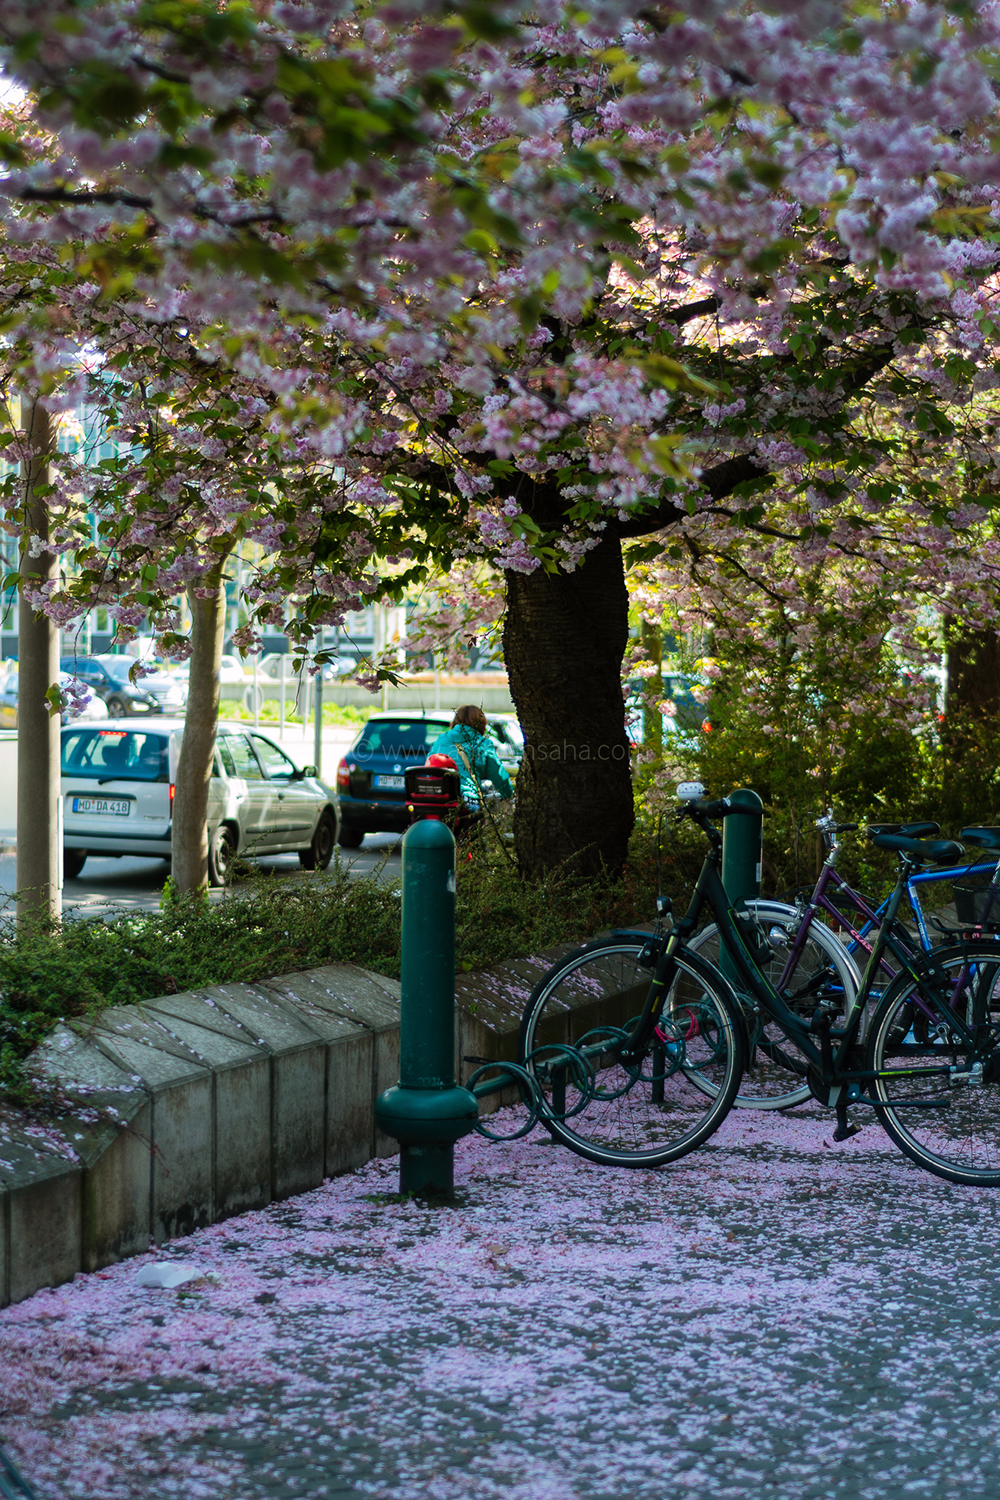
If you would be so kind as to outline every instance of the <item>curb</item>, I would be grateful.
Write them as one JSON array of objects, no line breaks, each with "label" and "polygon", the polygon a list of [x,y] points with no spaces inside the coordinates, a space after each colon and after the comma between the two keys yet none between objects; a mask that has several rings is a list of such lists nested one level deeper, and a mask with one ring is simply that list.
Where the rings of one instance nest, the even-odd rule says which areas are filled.
[{"label": "curb", "polygon": [[[399,982],[352,965],[333,964],[251,985],[223,984],[102,1011],[91,1024],[60,1023],[28,1064],[39,1077],[61,1084],[69,1110],[42,1123],[0,1105],[0,1307],[208,1225],[315,1188],[327,1178],[397,1152],[398,1145],[374,1126],[374,1102],[399,1076]],[[515,1060],[520,1015],[535,983],[566,947],[456,978],[456,1077],[468,1076],[467,1056]]]}]

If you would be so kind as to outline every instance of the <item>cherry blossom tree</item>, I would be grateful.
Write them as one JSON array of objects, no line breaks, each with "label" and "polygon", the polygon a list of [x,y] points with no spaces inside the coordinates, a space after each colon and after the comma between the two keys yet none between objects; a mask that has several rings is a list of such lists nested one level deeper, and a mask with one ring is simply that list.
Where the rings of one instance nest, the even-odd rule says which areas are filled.
[{"label": "cherry blossom tree", "polygon": [[791,546],[804,563],[852,549],[882,555],[881,519],[889,510],[933,545],[981,516],[988,442],[975,463],[904,474],[878,417],[888,411],[947,453],[955,426],[945,410],[991,388],[997,181],[994,70],[1000,26],[993,4],[739,3],[687,0],[669,7],[614,0],[590,7],[312,3],[173,7],[48,1],[3,7],[0,37],[7,67],[33,101],[28,125],[6,132],[4,305],[13,379],[111,401],[142,459],[105,473],[92,497],[103,519],[102,556],[41,602],[64,619],[108,588],[163,620],[167,645],[178,648],[168,606],[179,585],[216,598],[222,536],[255,535],[270,556],[247,590],[258,626],[291,602],[302,641],[367,598],[401,593],[431,567],[486,560],[506,574],[505,657],[529,748],[518,787],[517,849],[527,871],[568,861],[582,872],[621,865],[633,817],[619,673],[627,635],[626,553],[688,556],[705,521]]}]

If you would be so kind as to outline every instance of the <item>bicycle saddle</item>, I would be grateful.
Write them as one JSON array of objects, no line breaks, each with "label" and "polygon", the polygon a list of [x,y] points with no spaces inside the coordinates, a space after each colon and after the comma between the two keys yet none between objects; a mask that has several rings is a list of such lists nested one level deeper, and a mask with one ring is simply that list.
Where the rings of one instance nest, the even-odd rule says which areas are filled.
[{"label": "bicycle saddle", "polygon": [[960,837],[967,842],[984,849],[1000,851],[1000,827],[970,827],[962,830]]},{"label": "bicycle saddle", "polygon": [[901,834],[907,837],[920,839],[933,837],[940,834],[940,825],[935,822],[926,821],[906,824],[894,823],[884,823],[872,824],[868,826],[869,835],[878,834]]},{"label": "bicycle saddle", "polygon": [[952,840],[920,840],[897,833],[881,833],[869,831],[870,841],[880,848],[914,856],[922,862],[948,866],[956,863],[966,854],[962,844]]}]

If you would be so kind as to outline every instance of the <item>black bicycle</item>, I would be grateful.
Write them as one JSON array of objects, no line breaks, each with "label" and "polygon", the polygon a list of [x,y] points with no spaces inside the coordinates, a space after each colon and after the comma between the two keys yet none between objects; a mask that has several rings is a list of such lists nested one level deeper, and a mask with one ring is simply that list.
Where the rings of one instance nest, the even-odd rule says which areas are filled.
[{"label": "black bicycle", "polygon": [[[829,996],[812,988],[806,1008],[788,1005],[764,973],[760,926],[737,913],[726,896],[719,873],[722,839],[712,820],[744,813],[725,799],[707,801],[699,788],[677,811],[700,826],[710,844],[687,912],[664,933],[670,902],[659,898],[655,932],[620,932],[570,953],[547,973],[531,995],[520,1026],[520,1059],[543,1099],[542,1119],[555,1139],[594,1162],[640,1167],[668,1163],[705,1142],[726,1116],[736,1096],[745,1067],[780,1068],[805,1079],[812,1097],[837,1111],[836,1141],[845,1139],[859,1128],[847,1118],[851,1105],[871,1107],[893,1141],[919,1165],[953,1182],[1000,1186],[1000,945],[972,935],[926,954],[914,954],[892,930],[909,876],[928,862],[951,867],[965,855],[960,843],[872,831],[872,842],[899,855],[899,875],[856,996],[845,1012],[843,988],[832,982]],[[713,914],[720,937],[720,967],[709,964],[688,946],[706,910]],[[873,1007],[869,1006],[887,951],[899,972]]]}]

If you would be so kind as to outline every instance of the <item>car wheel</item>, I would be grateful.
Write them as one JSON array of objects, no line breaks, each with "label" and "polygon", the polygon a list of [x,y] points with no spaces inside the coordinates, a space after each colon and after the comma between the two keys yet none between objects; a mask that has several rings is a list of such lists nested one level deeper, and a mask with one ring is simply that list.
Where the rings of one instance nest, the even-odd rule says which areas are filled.
[{"label": "car wheel", "polygon": [[87,850],[63,848],[63,867],[64,879],[75,879],[82,873],[87,857]]},{"label": "car wheel", "polygon": [[307,870],[324,870],[329,866],[337,839],[335,820],[328,809],[320,819],[309,848],[299,851],[300,865]]},{"label": "car wheel", "polygon": [[127,710],[124,700],[112,695],[107,701],[108,716],[112,718],[118,718],[126,716]]},{"label": "car wheel", "polygon": [[361,846],[364,836],[364,830],[355,826],[342,822],[338,840],[340,846],[349,849],[356,849]]},{"label": "car wheel", "polygon": [[211,887],[217,888],[226,886],[230,881],[234,859],[234,850],[231,831],[225,825],[220,825],[211,836],[209,846],[209,883]]}]

